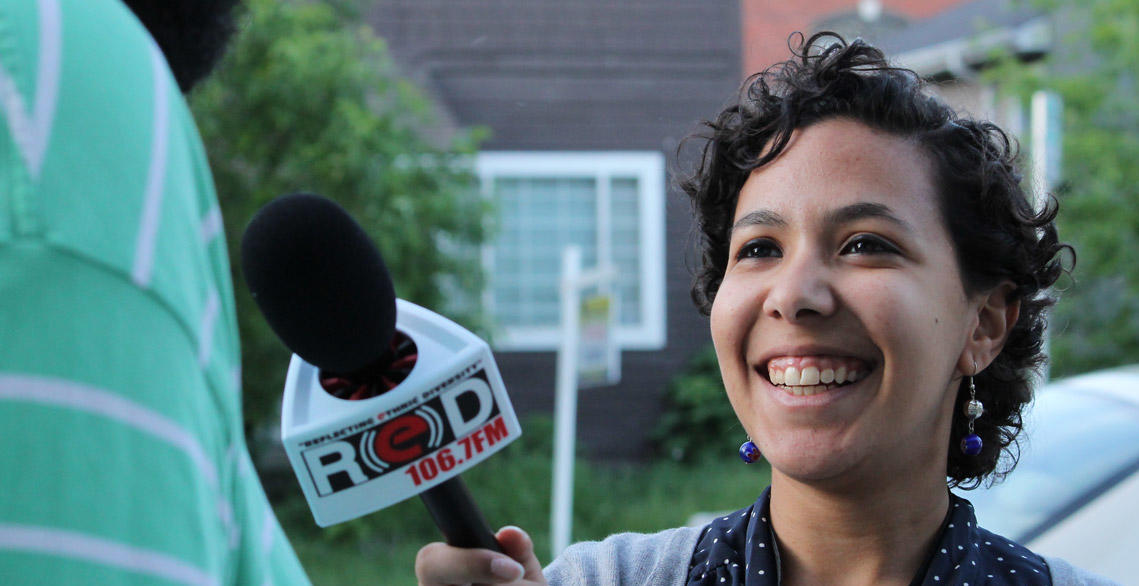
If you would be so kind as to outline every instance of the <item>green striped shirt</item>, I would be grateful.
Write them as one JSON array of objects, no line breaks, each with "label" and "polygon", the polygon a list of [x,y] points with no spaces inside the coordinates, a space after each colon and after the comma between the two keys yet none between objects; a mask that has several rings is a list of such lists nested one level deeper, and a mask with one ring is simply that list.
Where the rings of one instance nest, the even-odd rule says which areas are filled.
[{"label": "green striped shirt", "polygon": [[7,584],[287,584],[308,583],[267,502],[249,458],[242,431],[238,337],[227,255],[214,187],[197,129],[159,49],[134,17],[118,0],[0,0],[0,582]]}]

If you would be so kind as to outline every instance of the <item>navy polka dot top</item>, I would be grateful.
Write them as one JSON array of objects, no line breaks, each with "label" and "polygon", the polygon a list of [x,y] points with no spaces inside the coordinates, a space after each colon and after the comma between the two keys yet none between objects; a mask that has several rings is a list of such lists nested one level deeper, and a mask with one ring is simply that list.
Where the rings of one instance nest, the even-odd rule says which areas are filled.
[{"label": "navy polka dot top", "polygon": [[[1050,585],[1051,578],[1044,560],[1024,547],[977,526],[972,505],[966,500],[950,493],[950,507],[940,537],[923,565],[911,582],[911,586]],[[691,559],[688,575],[688,586],[740,585],[745,586],[775,586],[780,584],[780,565],[778,549],[769,516],[770,492],[769,487],[752,506],[712,521],[704,530]]]}]

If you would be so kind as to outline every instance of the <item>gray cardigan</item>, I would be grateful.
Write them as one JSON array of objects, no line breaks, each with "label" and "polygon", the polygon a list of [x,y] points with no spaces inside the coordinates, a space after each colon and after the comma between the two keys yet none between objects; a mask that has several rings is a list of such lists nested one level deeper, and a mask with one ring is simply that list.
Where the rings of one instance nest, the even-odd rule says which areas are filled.
[{"label": "gray cardigan", "polygon": [[[544,570],[545,577],[552,586],[590,585],[603,586],[670,586],[682,586],[686,583],[688,565],[700,534],[700,528],[681,527],[650,535],[629,533],[616,534],[600,542],[582,542],[570,547]],[[1054,586],[1120,586],[1115,582],[1077,568],[1058,558],[1044,557],[1050,571]]]}]

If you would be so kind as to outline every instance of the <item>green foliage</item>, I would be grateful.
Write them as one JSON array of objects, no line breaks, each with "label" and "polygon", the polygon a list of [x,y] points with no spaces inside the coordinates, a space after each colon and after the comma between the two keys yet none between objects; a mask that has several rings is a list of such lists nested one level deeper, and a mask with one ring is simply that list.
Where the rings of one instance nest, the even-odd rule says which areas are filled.
[{"label": "green foliage", "polygon": [[[769,467],[743,465],[730,450],[698,465],[661,461],[645,465],[608,466],[579,460],[575,468],[575,502],[573,536],[574,541],[601,539],[621,531],[653,532],[685,524],[692,513],[736,510],[753,502],[770,480]],[[428,542],[441,540],[420,500],[414,499],[345,524],[324,529],[316,527],[303,500],[297,495],[273,506],[314,584],[415,584],[413,565],[417,550]],[[524,435],[516,442],[462,476],[492,528],[509,524],[523,527],[535,541],[535,550],[542,563],[550,562],[550,494],[552,479],[553,424],[549,417],[534,417],[523,422]]]},{"label": "green foliage", "polygon": [[734,453],[745,438],[745,433],[726,397],[714,349],[710,344],[691,358],[685,369],[670,382],[666,395],[665,409],[654,435],[656,442],[663,454],[675,460],[692,463],[709,458],[714,460]]},{"label": "green foliage", "polygon": [[[484,279],[478,263],[469,261],[483,240],[487,205],[477,197],[469,161],[481,136],[468,132],[442,140],[431,102],[415,87],[397,74],[383,42],[355,18],[360,12],[353,0],[329,4],[292,0],[248,0],[243,28],[216,74],[192,96],[191,102],[213,169],[231,253],[243,349],[246,427],[274,416],[289,355],[260,316],[241,278],[237,253],[241,235],[251,216],[268,201],[287,192],[307,191],[325,194],[342,204],[379,243],[400,297],[442,311],[448,288],[480,292]],[[478,330],[481,323],[477,308],[458,314],[448,307],[448,315]]]},{"label": "green foliage", "polygon": [[1139,76],[1139,0],[1051,0],[1042,6],[1056,13],[1064,31],[1048,60],[1026,65],[1007,58],[989,74],[1005,94],[1024,98],[1037,89],[1052,89],[1064,99],[1063,180],[1056,192],[1062,206],[1058,222],[1062,239],[1071,243],[1077,248],[1078,264],[1053,315],[1051,347],[1054,375],[1070,374],[1097,368],[1139,362],[1139,263],[1134,262],[1139,248],[1139,106],[1134,97]]}]

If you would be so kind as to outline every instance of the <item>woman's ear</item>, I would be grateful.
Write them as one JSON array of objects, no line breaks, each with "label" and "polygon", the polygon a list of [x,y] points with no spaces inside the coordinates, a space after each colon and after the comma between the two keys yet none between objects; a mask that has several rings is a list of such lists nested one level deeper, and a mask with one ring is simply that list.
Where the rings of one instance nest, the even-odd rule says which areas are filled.
[{"label": "woman's ear", "polygon": [[1020,300],[1011,297],[1016,288],[1012,281],[1005,281],[979,298],[977,308],[977,320],[958,363],[959,371],[966,375],[972,375],[988,367],[999,354],[1018,319],[1020,308]]}]

